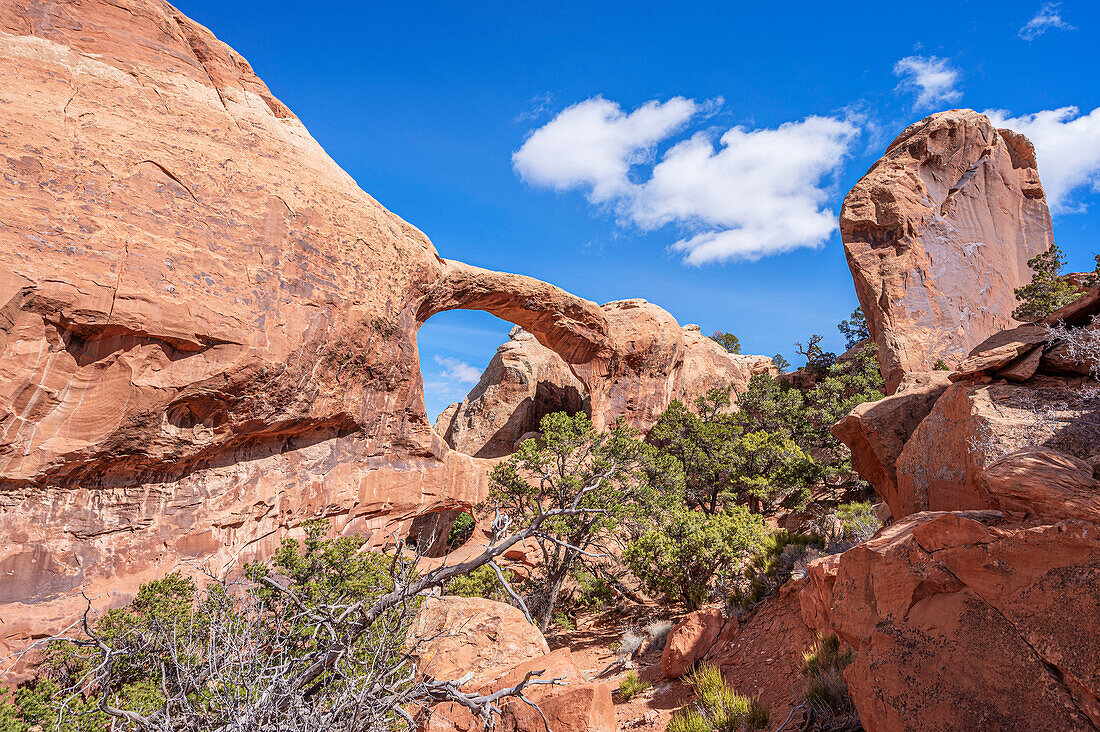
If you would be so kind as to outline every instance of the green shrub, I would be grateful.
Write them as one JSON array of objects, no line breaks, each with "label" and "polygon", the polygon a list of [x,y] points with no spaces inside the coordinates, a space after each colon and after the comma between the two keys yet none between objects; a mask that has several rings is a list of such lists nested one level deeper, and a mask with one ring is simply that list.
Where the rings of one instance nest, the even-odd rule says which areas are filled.
[{"label": "green shrub", "polygon": [[462,512],[452,526],[447,539],[447,546],[448,550],[452,550],[463,545],[472,536],[475,526],[475,520],[473,516],[466,512]]},{"label": "green shrub", "polygon": [[577,585],[577,592],[573,600],[573,605],[581,607],[591,611],[597,611],[612,606],[615,599],[615,594],[607,580],[586,570],[578,570],[572,575]]},{"label": "green shrub", "polygon": [[670,718],[667,728],[667,732],[712,732],[713,728],[708,720],[696,710],[689,708],[683,708],[673,713]]},{"label": "green shrub", "polygon": [[861,543],[869,539],[882,527],[882,523],[879,519],[875,511],[874,505],[868,501],[839,504],[836,515],[843,527],[844,535],[846,539],[854,543]]},{"label": "green shrub", "polygon": [[[1080,294],[1075,286],[1061,278],[1061,271],[1066,262],[1064,254],[1058,246],[1052,243],[1048,249],[1027,262],[1028,267],[1033,271],[1032,279],[1028,284],[1014,290],[1016,298],[1020,304],[1011,315],[1018,320],[1025,321],[1037,321],[1079,298]],[[1100,258],[1097,258],[1097,273],[1100,274]]]},{"label": "green shrub", "polygon": [[580,566],[584,556],[597,553],[599,547],[621,535],[624,528],[645,519],[656,496],[646,469],[650,451],[623,419],[618,420],[605,431],[597,432],[585,412],[572,415],[560,412],[545,415],[540,421],[541,440],[524,440],[508,460],[496,465],[489,477],[489,496],[499,512],[510,519],[515,526],[529,526],[536,520],[543,522],[532,538],[543,560],[534,567],[529,578],[529,608],[541,632],[549,629],[569,578]]},{"label": "green shrub", "polygon": [[[465,597],[478,597],[506,603],[510,603],[511,599],[493,569],[489,565],[484,565],[467,574],[457,576],[448,582],[445,588],[445,593]],[[504,570],[504,575],[514,590],[518,584],[515,574],[510,570]]]},{"label": "green shrub", "polygon": [[766,538],[760,551],[750,560],[727,598],[727,604],[735,608],[748,609],[774,592],[788,580],[798,560],[805,556],[810,547],[823,548],[823,541],[818,534],[794,534],[781,529]]},{"label": "green shrub", "polygon": [[740,694],[726,683],[718,666],[703,663],[686,680],[695,693],[694,709],[679,709],[670,721],[668,729],[688,731],[701,730],[716,730],[720,732],[753,732],[766,729],[770,718],[769,710],[757,698]]},{"label": "green shrub", "polygon": [[859,729],[857,712],[842,674],[844,669],[853,659],[853,651],[849,648],[844,648],[836,633],[818,635],[810,649],[803,653],[803,674],[806,678],[803,694],[807,706],[810,711],[810,729],[830,730],[839,729]]},{"label": "green shrub", "polygon": [[741,506],[732,506],[715,514],[683,509],[673,510],[658,528],[650,531],[629,544],[624,554],[625,561],[647,592],[678,600],[690,611],[698,608],[710,596],[713,579],[737,568],[764,544],[765,524],[762,518]]},{"label": "green shrub", "polygon": [[[362,692],[390,684],[395,695],[414,689],[406,669],[409,655],[405,639],[422,599],[414,596],[396,610],[383,610],[372,623],[356,627],[362,614],[349,612],[361,602],[367,607],[390,594],[400,582],[416,578],[414,566],[399,558],[363,550],[366,540],[362,535],[326,539],[326,522],[307,522],[304,542],[286,538],[269,562],[245,564],[243,577],[231,581],[211,579],[204,588],[178,571],[142,585],[130,605],[109,610],[97,620],[86,619],[90,640],[52,642],[43,648],[35,679],[20,686],[9,700],[0,702],[0,731],[104,732],[116,729],[139,729],[138,723],[122,723],[116,711],[109,717],[99,705],[146,717],[166,710],[172,720],[155,728],[177,730],[228,729],[246,706],[266,697],[271,679],[301,676],[329,647],[331,637],[341,638],[341,657],[332,664],[332,672],[315,678],[311,702],[285,715],[296,723],[326,715],[332,729],[373,730],[399,723],[400,714],[386,695]],[[348,697],[356,699],[355,710],[335,706]]]},{"label": "green shrub", "polygon": [[552,619],[552,625],[561,630],[572,631],[576,629],[576,625],[573,619],[568,614],[561,610],[553,612]]},{"label": "green shrub", "polygon": [[636,671],[630,671],[622,681],[618,687],[618,691],[624,701],[628,701],[634,697],[647,691],[651,688],[651,684],[639,676]]},{"label": "green shrub", "polygon": [[950,370],[948,366],[945,361],[941,358],[936,361],[933,366],[933,370],[937,370],[946,371]]}]

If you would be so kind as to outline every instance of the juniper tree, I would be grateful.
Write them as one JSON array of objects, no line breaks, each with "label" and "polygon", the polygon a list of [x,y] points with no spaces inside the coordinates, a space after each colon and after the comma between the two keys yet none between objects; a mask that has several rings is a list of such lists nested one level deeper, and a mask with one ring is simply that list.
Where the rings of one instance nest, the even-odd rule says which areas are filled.
[{"label": "juniper tree", "polygon": [[716,331],[709,337],[723,347],[729,354],[741,354],[741,345],[738,337],[731,333]]},{"label": "juniper tree", "polygon": [[584,412],[571,415],[561,412],[545,415],[540,423],[541,438],[525,440],[507,461],[496,466],[490,477],[490,500],[503,520],[515,526],[529,525],[536,516],[552,514],[532,536],[539,548],[541,561],[528,582],[525,603],[541,631],[548,630],[567,579],[582,559],[606,556],[605,546],[624,525],[641,520],[649,511],[654,495],[647,472],[647,448],[621,419],[606,432],[597,432]]},{"label": "juniper tree", "polygon": [[1029,260],[1027,264],[1034,274],[1028,284],[1014,290],[1015,297],[1021,303],[1012,313],[1013,318],[1023,321],[1038,321],[1076,299],[1079,294],[1076,287],[1061,278],[1061,272],[1066,262],[1064,254],[1058,246],[1052,243],[1046,251]]}]

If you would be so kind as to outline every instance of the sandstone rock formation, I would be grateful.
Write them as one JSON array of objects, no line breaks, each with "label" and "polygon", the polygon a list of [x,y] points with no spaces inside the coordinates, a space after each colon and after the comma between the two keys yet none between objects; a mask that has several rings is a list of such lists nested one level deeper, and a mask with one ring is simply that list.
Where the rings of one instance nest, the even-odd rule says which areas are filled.
[{"label": "sandstone rock formation", "polygon": [[[613,732],[616,728],[610,687],[604,683],[590,683],[578,669],[567,647],[550,652],[542,635],[512,606],[483,599],[446,596],[429,600],[421,612],[410,638],[424,671],[440,678],[456,679],[472,674],[464,689],[484,694],[515,686],[531,671],[542,681],[558,680],[556,684],[532,685],[525,692],[525,696],[540,707],[535,709],[519,698],[504,699],[497,728],[514,732],[529,732],[545,729],[543,714],[552,729],[558,732]],[[433,706],[422,727],[428,732],[474,732],[483,729],[482,720],[475,718],[466,708],[451,702]]]},{"label": "sandstone rock formation", "polygon": [[1073,519],[1040,526],[1006,525],[997,512],[919,513],[890,527],[873,540],[846,552],[840,559],[832,589],[830,624],[858,653],[844,674],[866,730],[1000,730],[1033,729],[1092,730],[1100,723],[1100,639],[1093,623],[1100,606],[1095,584],[1100,575],[1100,525]]},{"label": "sandstone rock formation", "polygon": [[[979,730],[1039,729],[1093,730],[1100,725],[1100,658],[1095,622],[1100,599],[1094,588],[1100,576],[1100,518],[1095,381],[1081,376],[1093,370],[1066,343],[1085,336],[1100,305],[1097,289],[1048,319],[1081,329],[1060,340],[1040,326],[1023,326],[993,335],[973,350],[950,377],[955,383],[925,393],[905,391],[859,408],[837,426],[836,433],[852,447],[856,467],[886,496],[897,522],[863,545],[811,564],[800,598],[805,623],[819,630],[834,630],[858,652],[844,674],[866,730],[970,729]],[[1051,370],[1046,355],[1062,349]]]},{"label": "sandstone rock formation", "polygon": [[605,426],[621,416],[638,431],[647,432],[674,398],[690,403],[711,388],[732,386],[735,394],[744,392],[753,374],[779,371],[767,356],[729,354],[694,325],[680,326],[667,311],[642,299],[609,302],[601,307],[608,320],[609,358],[570,366],[522,330],[513,330],[510,341],[501,346],[479,381],[463,402],[447,408],[437,420],[435,429],[453,449],[479,457],[498,457],[511,453],[518,439],[537,429],[540,417],[553,411],[586,409],[597,427]]},{"label": "sandstone rock formation", "polygon": [[1066,343],[1054,337],[1046,326],[1062,322],[1093,333],[1092,318],[1100,312],[1100,288],[1095,288],[1076,302],[1047,318],[1043,325],[1024,325],[990,336],[967,355],[957,371],[910,375],[895,395],[859,406],[834,427],[834,434],[852,449],[854,466],[886,500],[895,519],[924,510],[1005,509],[982,484],[982,476],[992,462],[1012,452],[1034,446],[1051,447],[1085,462],[1094,457],[1097,434],[1092,413],[1096,406],[1082,389],[1095,365],[1077,355],[1074,359]]},{"label": "sandstone rock formation", "polygon": [[543,636],[524,616],[520,610],[510,605],[481,598],[445,596],[441,598],[429,598],[419,612],[409,634],[409,640],[419,661],[420,670],[438,679],[458,679],[469,672],[481,677],[487,672],[513,666],[532,658],[548,654],[549,649]]},{"label": "sandstone rock formation", "polygon": [[560,411],[572,413],[589,410],[586,389],[557,354],[543,346],[525,330],[517,327],[512,330],[509,341],[500,346],[479,380],[463,402],[452,405],[440,415],[434,429],[453,449],[480,458],[494,458],[513,453],[516,444],[523,436],[538,429],[541,418],[547,414]]},{"label": "sandstone rock formation", "polygon": [[791,582],[751,612],[741,617],[725,617],[721,608],[708,608],[689,614],[671,632],[661,657],[661,671],[665,678],[672,679],[686,675],[697,662],[705,660],[718,666],[726,680],[740,693],[759,697],[774,717],[782,721],[800,702],[802,655],[813,643],[811,628],[803,619],[801,604],[801,585]]},{"label": "sandstone rock formation", "polygon": [[530,278],[494,272],[444,260],[421,232],[384,209],[335,164],[235,51],[162,0],[90,0],[58,4],[0,3],[0,465],[0,617],[0,652],[29,633],[55,630],[84,606],[76,591],[83,588],[99,606],[124,603],[139,584],[189,559],[221,566],[270,551],[305,518],[324,516],[341,532],[403,531],[418,514],[468,507],[485,495],[485,466],[452,450],[434,434],[424,412],[416,342],[417,327],[434,313],[451,308],[484,309],[519,325],[579,371],[605,371],[611,355],[607,315],[597,305]]},{"label": "sandstone rock formation", "polygon": [[661,656],[661,673],[667,679],[679,678],[688,673],[699,659],[703,658],[717,639],[726,620],[721,608],[706,608],[688,614],[670,631]]},{"label": "sandstone rock formation", "polygon": [[[569,648],[562,648],[543,656],[535,657],[481,681],[475,680],[472,690],[485,694],[516,685],[530,672],[540,672],[539,679],[558,680],[556,685],[533,685],[523,693],[538,709],[517,698],[510,698],[502,703],[501,717],[495,728],[508,732],[536,732],[548,729],[558,732],[614,732],[616,725],[615,711],[610,688],[607,684],[587,682],[576,666]],[[484,729],[482,720],[476,718],[465,708],[451,702],[433,707],[424,727],[425,732],[477,732]]]},{"label": "sandstone rock formation", "polygon": [[858,406],[832,428],[833,434],[850,448],[853,468],[871,483],[891,508],[892,513],[907,502],[907,498],[899,495],[897,484],[896,461],[913,432],[929,413],[949,384],[948,373],[943,371],[906,374],[895,394],[874,402],[868,402]]},{"label": "sandstone rock formation", "polygon": [[1027,260],[1046,250],[1053,241],[1051,219],[1036,169],[1034,148],[1026,138],[1009,130],[995,129],[986,117],[967,109],[938,113],[908,127],[888,148],[883,156],[847,195],[839,218],[845,252],[878,354],[889,394],[895,391],[905,373],[929,371],[940,358],[954,368],[975,345],[994,333],[1016,325],[1010,316],[1016,305],[1013,290],[1031,280]]}]

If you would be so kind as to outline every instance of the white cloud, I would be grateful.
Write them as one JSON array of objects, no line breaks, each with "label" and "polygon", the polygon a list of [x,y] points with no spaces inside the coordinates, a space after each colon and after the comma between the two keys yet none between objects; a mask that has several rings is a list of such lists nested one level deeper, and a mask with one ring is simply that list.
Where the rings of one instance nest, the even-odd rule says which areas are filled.
[{"label": "white cloud", "polygon": [[958,71],[951,66],[949,60],[933,56],[928,57],[913,55],[898,60],[894,67],[894,74],[901,79],[899,89],[915,91],[917,95],[914,105],[914,109],[930,108],[944,103],[956,101],[961,98],[961,92],[956,88],[960,75]]},{"label": "white cloud", "polygon": [[606,203],[630,188],[628,174],[631,166],[651,159],[655,145],[683,126],[697,111],[696,102],[678,96],[664,103],[650,101],[629,114],[623,114],[619,104],[597,97],[570,106],[545,125],[535,130],[512,156],[513,164],[522,179],[531,184],[562,190],[583,186],[590,187],[589,198],[596,203]]},{"label": "white cloud", "polygon": [[1039,10],[1018,32],[1019,38],[1030,41],[1038,37],[1050,29],[1075,30],[1075,27],[1069,24],[1061,17],[1060,10],[1061,3],[1044,3]]},{"label": "white cloud", "polygon": [[480,380],[481,371],[467,363],[458,359],[436,355],[433,360],[442,367],[439,377],[447,382],[456,382],[462,384],[475,384]]},{"label": "white cloud", "polygon": [[515,116],[513,121],[517,123],[530,122],[538,119],[550,109],[553,103],[554,95],[548,91],[530,98],[527,109],[526,109]]},{"label": "white cloud", "polygon": [[1054,213],[1064,213],[1084,210],[1083,206],[1072,201],[1070,194],[1076,189],[1087,186],[1100,189],[1100,107],[1085,115],[1080,115],[1078,107],[1069,106],[1015,117],[1005,110],[989,110],[985,112],[996,126],[1011,129],[1027,136],[1035,146],[1039,172],[1050,207]]},{"label": "white cloud", "polygon": [[622,221],[647,231],[674,224],[693,232],[671,246],[684,254],[684,262],[697,265],[736,259],[753,259],[802,247],[818,247],[836,231],[835,213],[825,207],[829,197],[825,182],[842,167],[846,152],[860,129],[852,120],[813,116],[772,129],[730,128],[720,136],[717,147],[710,136],[700,132],[672,146],[653,166],[647,179],[635,183],[628,175],[632,166],[652,159],[654,149],[707,107],[679,97],[663,105],[653,101],[626,115],[617,104],[598,97],[573,106],[533,133],[513,157],[518,173],[529,183],[559,189],[583,188],[592,203],[612,205]]}]

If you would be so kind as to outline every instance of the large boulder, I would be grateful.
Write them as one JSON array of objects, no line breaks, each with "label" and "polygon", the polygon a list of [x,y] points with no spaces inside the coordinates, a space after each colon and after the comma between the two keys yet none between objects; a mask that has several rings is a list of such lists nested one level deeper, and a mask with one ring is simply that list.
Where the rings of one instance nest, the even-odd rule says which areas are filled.
[{"label": "large boulder", "polygon": [[906,129],[847,195],[839,219],[845,251],[871,335],[875,341],[888,393],[894,393],[905,373],[928,371],[941,359],[953,368],[973,347],[992,334],[1017,324],[1010,315],[1016,306],[1013,290],[1031,280],[1027,260],[1046,250],[1053,241],[1051,218],[1037,172],[1034,148],[1021,134],[994,128],[987,117],[969,110],[953,110],[932,115]]},{"label": "large boulder", "polygon": [[[514,687],[532,673],[533,683],[522,692],[528,701],[515,697],[504,698],[499,703],[501,712],[493,728],[511,732],[544,732],[548,728],[557,732],[614,732],[616,725],[615,711],[610,687],[606,683],[590,683],[577,667],[568,648],[563,648],[525,659],[503,669],[476,674],[463,690],[484,695]],[[482,720],[476,717],[465,707],[453,702],[434,705],[422,718],[421,729],[425,732],[478,732],[484,729]]]},{"label": "large boulder", "polygon": [[897,392],[880,400],[859,405],[832,428],[833,434],[850,448],[853,467],[869,482],[887,503],[893,515],[898,516],[908,512],[909,497],[898,494],[896,462],[909,439],[950,384],[948,371],[932,371],[930,372],[906,374]]},{"label": "large boulder", "polygon": [[920,513],[885,529],[878,537],[843,554],[836,575],[830,612],[832,626],[857,652],[844,674],[865,729],[873,732],[911,730],[1006,730],[1029,729],[1094,730],[1100,723],[1100,629],[1095,618],[1100,617],[1100,525],[1075,519],[1031,527],[1005,523],[996,512]]},{"label": "large boulder", "polygon": [[457,679],[471,672],[477,677],[485,677],[487,672],[511,667],[523,661],[550,653],[545,639],[538,629],[527,620],[521,611],[510,605],[481,598],[446,596],[439,598],[429,598],[419,612],[409,635],[409,641],[420,664],[420,671],[439,679]]},{"label": "large boulder", "polygon": [[726,622],[722,608],[706,608],[688,614],[675,625],[669,633],[660,660],[661,673],[667,679],[679,678],[690,672],[696,662],[707,654],[717,639]]},{"label": "large boulder", "polygon": [[[536,682],[523,692],[539,709],[518,698],[503,699],[496,728],[513,732],[544,732],[543,714],[556,732],[613,732],[616,726],[610,686],[602,683],[591,683],[577,667],[568,648],[550,651],[542,634],[515,607],[488,599],[446,596],[439,598],[429,598],[421,609],[407,639],[411,652],[418,662],[418,670],[436,679],[456,680],[466,678],[463,691],[487,694],[517,685],[532,671]],[[427,732],[475,732],[482,729],[482,722],[465,707],[450,702],[433,706],[420,725]]]},{"label": "large boulder", "polygon": [[[982,476],[991,463],[1008,454],[1032,446],[1041,446],[1069,453],[1083,460],[1094,443],[1095,430],[1091,423],[1091,405],[1080,401],[1080,379],[1039,376],[1025,384],[958,382],[948,387],[927,416],[913,432],[896,461],[897,488],[890,506],[895,519],[921,511],[942,511],[998,508],[998,501],[982,485]],[[1052,409],[1056,419],[1047,419],[1043,414]]]},{"label": "large boulder", "polygon": [[981,474],[980,479],[982,487],[996,507],[1006,515],[1055,521],[1065,518],[1077,518],[1100,523],[1100,482],[1096,478],[1094,466],[1083,460],[1056,450],[1038,447],[1027,447],[995,460]]},{"label": "large boulder", "polygon": [[484,309],[520,326],[566,362],[596,373],[609,362],[608,317],[597,305],[536,280],[443,260],[425,235],[381,206],[330,159],[294,115],[269,92],[244,59],[205,29],[162,0],[89,0],[56,4],[0,3],[0,454],[0,614],[4,619],[0,652],[28,634],[60,629],[84,608],[81,589],[100,607],[126,602],[140,583],[182,564],[219,566],[269,553],[307,518],[328,517],[336,531],[373,533],[379,541],[430,511],[468,508],[486,496],[485,464],[451,450],[432,430],[424,410],[416,340],[417,328],[434,313],[453,308]]}]

